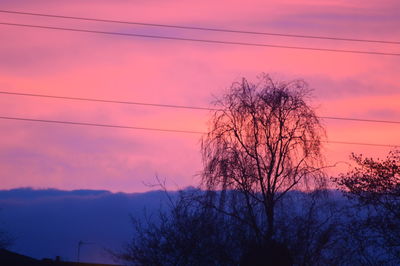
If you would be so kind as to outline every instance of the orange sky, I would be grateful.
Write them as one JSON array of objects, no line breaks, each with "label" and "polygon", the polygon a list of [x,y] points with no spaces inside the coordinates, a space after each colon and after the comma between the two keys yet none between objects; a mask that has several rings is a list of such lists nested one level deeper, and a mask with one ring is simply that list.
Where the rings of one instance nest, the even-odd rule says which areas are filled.
[{"label": "orange sky", "polygon": [[[288,80],[302,78],[315,90],[312,105],[316,107],[319,115],[390,120],[400,120],[400,57],[281,49],[199,43],[23,28],[0,25],[0,83],[2,91],[9,91],[182,105],[209,106],[213,95],[219,95],[233,82],[245,77],[253,81],[260,72],[269,73],[275,79]],[[170,189],[198,183],[197,175],[201,169],[199,135],[57,125],[1,120],[0,161],[1,189],[25,186],[69,189],[86,188],[133,192],[151,189],[142,183],[152,183],[156,174],[166,179]],[[188,1],[83,1],[26,1],[13,0],[0,2],[0,9],[120,20],[285,33],[399,41],[400,31],[400,5],[398,1],[259,1]],[[22,117],[201,131],[206,131],[207,111],[154,108],[0,95],[0,116]],[[285,45],[400,53],[400,45],[357,43],[206,32],[75,21],[0,13],[0,22],[18,23],[133,33],[163,35]],[[400,125],[324,120],[329,140],[386,144],[399,144]],[[347,161],[351,152],[383,157],[390,148],[352,145],[326,144],[324,148],[327,162]],[[346,165],[331,170],[332,175],[346,169]]]}]

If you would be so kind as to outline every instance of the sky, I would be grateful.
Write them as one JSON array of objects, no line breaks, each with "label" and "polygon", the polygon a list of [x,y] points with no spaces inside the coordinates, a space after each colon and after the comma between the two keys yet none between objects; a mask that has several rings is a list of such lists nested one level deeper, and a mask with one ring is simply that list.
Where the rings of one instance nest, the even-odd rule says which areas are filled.
[{"label": "sky", "polygon": [[[0,91],[153,103],[209,107],[214,98],[222,94],[234,82],[246,78],[253,82],[260,73],[266,73],[276,80],[304,79],[313,90],[312,105],[320,116],[348,117],[384,120],[400,120],[400,61],[400,56],[343,53],[204,43],[41,29],[0,25]],[[158,178],[165,181],[170,190],[198,184],[201,168],[200,135],[179,133],[66,125],[0,119],[1,136],[0,143],[0,190],[21,187],[70,189],[106,189],[111,191],[142,192],[152,189]],[[41,0],[37,1],[1,0],[0,9],[5,10],[163,24],[234,29],[291,34],[394,41],[400,42],[400,4],[397,0],[369,1],[246,1],[129,1],[59,1]],[[50,99],[0,94],[0,116],[31,118],[195,131],[206,131],[210,111],[173,109],[140,106]],[[0,13],[0,22],[141,34],[240,42],[251,42],[281,45],[391,53],[400,53],[400,44],[386,44],[324,40],[182,30],[111,23],[80,21]],[[328,140],[395,145],[399,144],[400,125],[392,124],[323,120]],[[327,164],[349,161],[349,154],[353,152],[375,157],[384,157],[391,148],[383,147],[326,143],[323,148]],[[327,172],[333,175],[349,170],[347,163],[340,163]]]}]

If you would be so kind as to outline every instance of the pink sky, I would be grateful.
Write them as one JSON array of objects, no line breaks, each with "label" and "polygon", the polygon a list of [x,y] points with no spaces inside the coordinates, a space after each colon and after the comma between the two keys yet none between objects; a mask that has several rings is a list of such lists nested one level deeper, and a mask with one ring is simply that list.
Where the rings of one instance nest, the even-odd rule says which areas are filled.
[{"label": "pink sky", "polygon": [[[312,105],[316,107],[319,115],[390,120],[400,120],[400,57],[392,56],[364,55],[198,43],[22,28],[0,25],[0,83],[2,91],[8,91],[182,105],[209,106],[213,95],[219,95],[233,82],[245,77],[253,81],[260,72],[270,73],[274,79],[289,80],[302,78],[315,90]],[[196,184],[201,170],[200,135],[58,125],[1,120],[0,161],[1,189],[30,186],[38,188],[54,187],[64,189],[88,188],[132,192],[150,190],[142,183],[153,183],[157,173],[172,189]],[[400,5],[398,1],[271,1],[176,1],[83,1],[14,1],[1,1],[0,9],[120,20],[285,33],[399,41],[400,31]],[[201,131],[206,130],[208,111],[153,108],[0,95],[0,116],[22,117]],[[201,32],[44,18],[0,13],[0,22],[6,22],[124,32],[265,43],[284,45],[390,52],[400,54],[400,45],[357,43],[261,36],[254,36]],[[386,144],[399,144],[399,125],[324,120],[329,140]],[[324,148],[327,162],[347,161],[351,152],[383,157],[390,148],[366,146],[326,144]],[[345,164],[329,171],[333,174],[346,170]]]}]

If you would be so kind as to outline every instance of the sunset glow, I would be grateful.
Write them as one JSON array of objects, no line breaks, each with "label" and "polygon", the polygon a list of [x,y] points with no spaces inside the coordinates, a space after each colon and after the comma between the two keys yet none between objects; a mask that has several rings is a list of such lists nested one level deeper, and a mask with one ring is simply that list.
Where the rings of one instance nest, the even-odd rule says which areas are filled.
[{"label": "sunset glow", "polygon": [[[360,118],[365,119],[400,121],[400,44],[369,43],[213,32],[41,17],[0,12],[0,22],[83,29],[90,30],[236,42],[261,43],[283,46],[307,47],[389,53],[398,55],[377,55],[219,44],[111,35],[0,25],[0,91],[54,95],[161,104],[207,107],[212,107],[211,102],[242,77],[255,81],[258,74],[263,72],[278,80],[304,79],[313,90],[314,97],[311,101],[319,116]],[[153,189],[146,184],[154,183],[156,175],[165,180],[169,189],[175,189],[197,184],[201,169],[200,134],[166,132],[54,124],[0,119],[1,130],[0,153],[1,189],[21,187],[73,189],[84,188],[131,192],[140,192]],[[0,9],[38,13],[162,24],[305,35],[393,41],[400,41],[400,2],[393,0],[369,2],[363,1],[254,1],[245,4],[240,1],[111,1],[66,1],[56,4],[53,0],[23,1],[1,1]],[[0,94],[0,116],[56,120],[206,132],[210,111],[67,100]],[[399,145],[400,124],[361,122],[323,119],[328,141],[353,142],[373,144]],[[384,157],[391,147],[368,146],[326,143],[323,150],[327,164],[348,160],[351,152],[377,157]],[[329,174],[333,175],[347,170],[347,164],[340,164],[335,168],[329,169]]]}]

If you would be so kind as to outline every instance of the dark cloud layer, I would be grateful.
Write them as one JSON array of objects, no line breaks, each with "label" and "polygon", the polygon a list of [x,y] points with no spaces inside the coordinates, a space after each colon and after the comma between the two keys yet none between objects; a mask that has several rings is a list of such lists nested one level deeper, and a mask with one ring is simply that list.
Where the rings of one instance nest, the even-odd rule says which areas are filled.
[{"label": "dark cloud layer", "polygon": [[113,262],[105,249],[117,250],[132,237],[132,233],[130,221],[130,215],[136,217],[144,217],[144,211],[150,214],[165,206],[165,192],[157,191],[139,194],[112,193],[107,191],[86,190],[64,191],[52,189],[40,190],[33,190],[29,188],[5,190],[0,191],[0,225],[16,240],[11,250],[40,259],[46,257],[54,258],[58,256],[65,260],[75,260],[77,255],[77,246],[79,241],[83,241],[93,243],[82,246],[81,255],[81,260],[91,262]]}]

